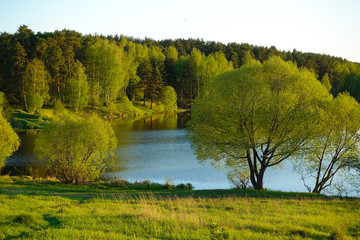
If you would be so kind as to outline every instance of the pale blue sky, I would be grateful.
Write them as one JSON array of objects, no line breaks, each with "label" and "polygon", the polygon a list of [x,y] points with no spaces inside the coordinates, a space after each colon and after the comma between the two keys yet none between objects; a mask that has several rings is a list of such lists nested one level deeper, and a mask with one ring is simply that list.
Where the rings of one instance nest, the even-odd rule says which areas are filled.
[{"label": "pale blue sky", "polygon": [[0,32],[15,33],[20,25],[25,24],[35,32],[48,32],[65,29],[75,30],[84,34],[93,33],[108,35],[121,34],[141,38],[147,37],[155,39],[198,38],[211,41],[246,43],[263,46],[274,46],[281,50],[291,50],[295,48],[299,51],[308,52],[323,53],[348,59],[348,60],[360,62],[360,0],[250,0],[246,1],[240,0],[179,0],[175,1],[169,0],[98,0],[0,0]]}]

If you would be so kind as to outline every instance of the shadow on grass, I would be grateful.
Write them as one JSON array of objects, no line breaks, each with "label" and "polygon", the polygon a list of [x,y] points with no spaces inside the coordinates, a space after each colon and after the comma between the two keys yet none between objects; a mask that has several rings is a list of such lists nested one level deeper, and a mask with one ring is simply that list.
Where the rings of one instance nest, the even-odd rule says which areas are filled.
[{"label": "shadow on grass", "polygon": [[135,198],[141,195],[147,196],[148,195],[157,198],[184,198],[188,197],[197,198],[212,198],[235,197],[243,197],[267,199],[268,198],[306,200],[331,200],[335,199],[354,200],[359,200],[359,198],[351,197],[337,197],[308,193],[270,191],[264,190],[260,191],[251,189],[244,190],[228,189],[200,190],[168,189],[159,184],[141,185],[129,184],[125,186],[119,186],[109,183],[78,185],[70,185],[55,181],[45,181],[41,182],[31,181],[22,181],[9,181],[8,182],[0,181],[0,195],[31,195],[54,196],[64,197],[73,200],[84,200],[94,198],[113,198],[114,195],[119,194],[125,195],[129,198]]},{"label": "shadow on grass", "polygon": [[50,214],[45,214],[44,216],[43,214],[43,219],[49,223],[49,227],[56,227],[60,225],[61,223],[58,219],[57,217],[53,216]]}]

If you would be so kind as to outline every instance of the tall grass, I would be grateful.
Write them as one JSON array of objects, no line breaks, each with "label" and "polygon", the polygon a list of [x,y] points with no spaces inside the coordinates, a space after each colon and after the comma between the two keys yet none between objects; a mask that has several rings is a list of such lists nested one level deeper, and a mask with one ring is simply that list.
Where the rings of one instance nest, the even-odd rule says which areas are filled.
[{"label": "tall grass", "polygon": [[23,239],[228,239],[355,239],[360,237],[360,200],[343,200],[337,199],[325,200],[235,197],[181,197],[171,196],[167,197],[149,192],[144,192],[137,194],[123,192],[110,194],[96,193],[97,197],[77,200],[69,198],[65,195],[59,196],[42,196],[17,194],[13,195],[1,193],[0,198],[0,239],[18,238]]}]

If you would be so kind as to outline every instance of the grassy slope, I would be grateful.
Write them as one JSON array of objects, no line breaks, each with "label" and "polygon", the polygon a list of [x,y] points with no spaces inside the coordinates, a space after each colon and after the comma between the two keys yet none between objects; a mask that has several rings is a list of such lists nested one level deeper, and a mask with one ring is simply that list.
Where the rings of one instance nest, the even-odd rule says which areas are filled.
[{"label": "grassy slope", "polygon": [[57,182],[13,181],[7,176],[0,178],[0,239],[24,238],[29,239],[186,239],[208,239],[216,237],[227,237],[231,239],[355,239],[360,237],[360,200],[356,198],[342,199],[310,194],[224,190],[191,191],[181,190],[149,190],[145,188],[134,190],[126,190],[109,185],[68,186]]},{"label": "grassy slope", "polygon": [[[88,107],[80,111],[75,112],[71,109],[64,110],[69,114],[85,117],[90,116],[94,114],[101,117],[105,119],[110,119],[108,118],[117,119],[123,121],[129,121],[134,120],[138,118],[149,116],[157,114],[166,113],[164,106],[160,104],[154,104],[153,109],[150,109],[150,103],[146,101],[146,106],[143,106],[143,102],[131,102],[126,99],[119,102],[113,105],[112,108],[103,106]],[[19,106],[11,106],[13,107],[9,110],[12,116],[10,120],[11,124],[13,128],[22,130],[35,129],[41,129],[47,122],[56,117],[60,113],[56,114],[52,108],[45,108],[40,110],[40,114],[37,113],[33,114],[28,113]],[[178,109],[180,110],[173,109],[172,112],[180,112],[184,110]]]}]

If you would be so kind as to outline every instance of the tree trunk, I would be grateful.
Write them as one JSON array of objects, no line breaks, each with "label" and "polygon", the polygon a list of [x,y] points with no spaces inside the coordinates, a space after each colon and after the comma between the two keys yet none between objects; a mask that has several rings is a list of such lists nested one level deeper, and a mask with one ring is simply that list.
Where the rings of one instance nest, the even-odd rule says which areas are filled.
[{"label": "tree trunk", "polygon": [[[254,159],[252,159],[250,149],[248,149],[247,152],[247,158],[248,164],[250,171],[250,180],[255,190],[263,190],[263,179],[265,171],[267,167],[267,165],[265,165],[265,161],[263,161],[263,163],[257,159],[255,155],[256,155],[254,151]],[[258,169],[258,164],[260,164],[260,169]]]},{"label": "tree trunk", "polygon": [[24,99],[25,109],[28,113],[29,112],[28,105],[27,107],[26,95],[25,94],[23,95]]},{"label": "tree trunk", "polygon": [[183,99],[183,90],[181,88],[181,106],[183,107],[184,106]]},{"label": "tree trunk", "polygon": [[255,172],[253,172],[251,171],[250,175],[250,179],[253,186],[255,190],[261,190],[265,189],[263,187],[263,182],[264,172],[261,172],[261,170],[257,176],[256,176]]},{"label": "tree trunk", "polygon": [[321,190],[317,187],[315,187],[312,192],[313,193],[320,194]]}]

